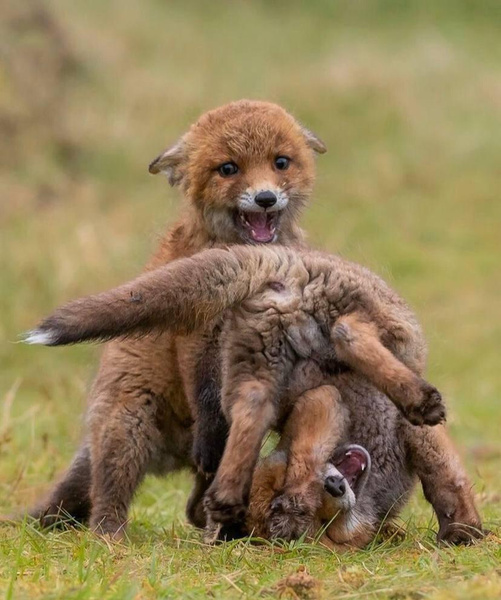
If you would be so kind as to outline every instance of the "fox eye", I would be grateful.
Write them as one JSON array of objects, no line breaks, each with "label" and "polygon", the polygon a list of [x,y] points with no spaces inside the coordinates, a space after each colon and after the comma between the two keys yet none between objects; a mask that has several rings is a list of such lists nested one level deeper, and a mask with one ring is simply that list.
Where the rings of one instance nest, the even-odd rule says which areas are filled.
[{"label": "fox eye", "polygon": [[236,174],[239,170],[238,166],[235,163],[231,161],[229,162],[224,163],[217,168],[218,173],[223,177],[228,177]]},{"label": "fox eye", "polygon": [[274,163],[276,169],[281,170],[285,170],[289,167],[290,161],[289,157],[283,156],[279,156],[275,159]]}]

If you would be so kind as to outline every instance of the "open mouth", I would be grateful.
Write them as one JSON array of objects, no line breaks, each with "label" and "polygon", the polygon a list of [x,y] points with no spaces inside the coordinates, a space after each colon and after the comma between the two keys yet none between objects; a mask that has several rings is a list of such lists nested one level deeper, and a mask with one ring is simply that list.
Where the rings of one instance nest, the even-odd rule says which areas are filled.
[{"label": "open mouth", "polygon": [[273,241],[275,237],[279,219],[280,211],[275,211],[270,213],[264,212],[251,212],[237,211],[237,218],[238,222],[251,240],[257,243],[269,243]]},{"label": "open mouth", "polygon": [[333,461],[333,463],[338,470],[344,477],[347,482],[352,489],[362,475],[366,470],[369,464],[369,454],[361,448],[353,446],[340,456],[340,457]]}]

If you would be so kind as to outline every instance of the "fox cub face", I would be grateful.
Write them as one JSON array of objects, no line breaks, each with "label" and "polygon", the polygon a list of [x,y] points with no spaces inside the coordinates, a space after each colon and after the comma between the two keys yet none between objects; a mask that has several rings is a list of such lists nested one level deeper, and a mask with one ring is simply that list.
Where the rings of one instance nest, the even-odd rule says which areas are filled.
[{"label": "fox cub face", "polygon": [[[348,545],[351,540],[350,535],[356,534],[356,528],[351,532],[345,527],[352,521],[357,523],[358,504],[371,473],[371,459],[367,450],[361,446],[353,444],[346,444],[337,448],[321,472],[317,473],[318,481],[309,489],[311,505],[316,507],[316,528],[326,527],[326,534],[332,542],[338,542],[341,537]],[[254,532],[255,536],[270,539],[278,537],[290,540],[299,538],[305,531],[299,532],[292,528],[295,507],[290,507],[287,511],[277,510],[275,500],[283,490],[287,465],[287,454],[283,451],[275,451],[261,462],[257,467],[253,478],[247,522],[248,532]],[[313,530],[308,532],[314,535],[318,532]],[[275,531],[281,531],[278,536]]]},{"label": "fox cub face", "polygon": [[320,139],[303,127],[281,107],[267,102],[240,100],[205,113],[178,142],[166,150],[149,165],[150,173],[165,173],[172,185],[180,185],[188,200],[196,210],[209,234],[219,241],[230,243],[267,243],[280,241],[281,235],[292,228],[302,207],[311,193],[314,180],[314,152],[321,153],[327,151]]}]

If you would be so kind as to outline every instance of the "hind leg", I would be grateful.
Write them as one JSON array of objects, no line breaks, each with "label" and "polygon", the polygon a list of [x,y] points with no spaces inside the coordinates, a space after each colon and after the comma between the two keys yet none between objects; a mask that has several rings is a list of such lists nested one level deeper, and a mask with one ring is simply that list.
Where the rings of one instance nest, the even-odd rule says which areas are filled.
[{"label": "hind leg", "polygon": [[331,336],[337,356],[340,360],[367,377],[375,386],[392,400],[413,425],[435,425],[445,420],[446,411],[440,394],[437,389],[421,378],[402,362],[387,348],[380,341],[377,330],[374,324],[365,320],[363,316],[354,313],[340,317],[332,329]]},{"label": "hind leg", "polygon": [[62,479],[55,487],[48,499],[29,512],[31,516],[40,520],[41,525],[45,527],[67,524],[71,524],[71,519],[77,522],[84,523],[88,521],[91,510],[90,490],[91,484],[91,471],[90,450],[88,445],[85,441],[75,456],[70,467]]},{"label": "hind leg", "polygon": [[102,423],[101,427],[94,435],[92,447],[92,483],[91,492],[92,508],[89,526],[98,533],[111,536],[115,540],[123,539],[125,532],[128,510],[134,494],[150,466],[158,457],[163,445],[162,435],[158,427],[158,399],[144,393],[137,396],[129,395],[118,398],[108,407],[108,411],[92,416],[93,420],[99,419]]},{"label": "hind leg", "polygon": [[482,524],[476,508],[471,483],[462,464],[461,460],[444,426],[414,428],[406,424],[405,432],[408,449],[413,466],[421,481],[425,497],[432,505],[436,513],[439,523],[438,540],[456,544],[468,544],[479,538],[483,537]]}]

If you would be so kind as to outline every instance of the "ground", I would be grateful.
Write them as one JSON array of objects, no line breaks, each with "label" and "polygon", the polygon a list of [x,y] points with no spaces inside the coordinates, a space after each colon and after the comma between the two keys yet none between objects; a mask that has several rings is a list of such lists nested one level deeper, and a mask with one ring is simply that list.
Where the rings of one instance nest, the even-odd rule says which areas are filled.
[{"label": "ground", "polygon": [[189,474],[145,481],[132,509],[128,543],[112,547],[86,531],[45,533],[27,524],[0,523],[0,589],[6,598],[116,599],[157,598],[287,598],[492,599],[501,597],[501,479],[501,371],[499,364],[501,329],[500,225],[501,7],[497,1],[432,0],[224,2],[146,0],[140,3],[52,0],[43,12],[36,3],[7,1],[0,10],[0,269],[0,398],[0,513],[9,514],[29,505],[67,465],[81,434],[86,391],[97,362],[98,350],[92,347],[52,349],[17,345],[17,336],[62,301],[112,286],[138,273],[161,233],[180,211],[180,199],[162,178],[149,178],[146,165],[164,147],[175,140],[202,110],[241,97],[266,98],[283,104],[324,139],[330,151],[318,159],[318,185],[303,221],[312,244],[364,263],[388,279],[413,306],[424,325],[431,350],[427,377],[444,393],[449,407],[451,431],[468,467],[484,521],[494,534],[471,549],[438,547],[435,542],[436,521],[419,490],[400,520],[406,534],[378,540],[367,550],[340,556],[313,545],[253,545],[247,541],[207,548],[183,516],[190,483]]}]

